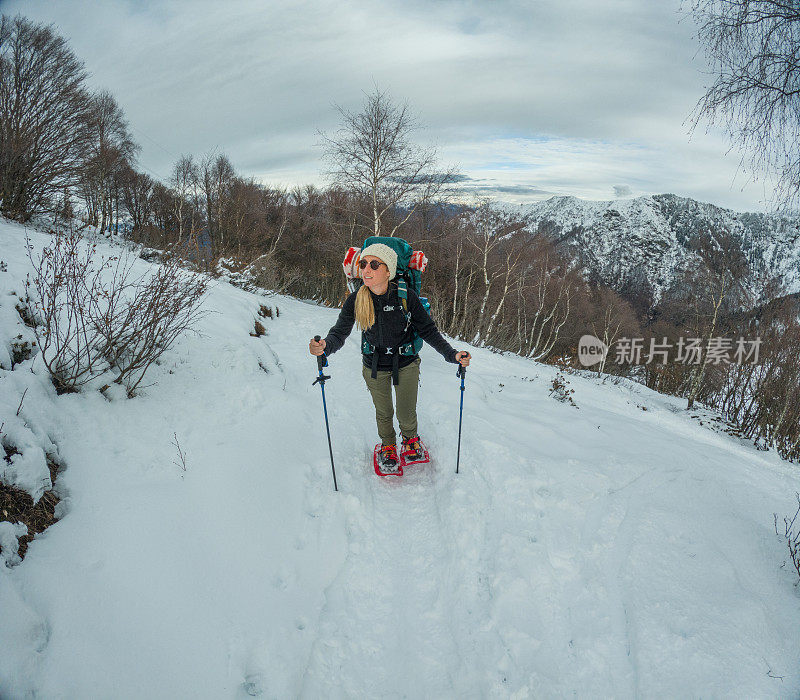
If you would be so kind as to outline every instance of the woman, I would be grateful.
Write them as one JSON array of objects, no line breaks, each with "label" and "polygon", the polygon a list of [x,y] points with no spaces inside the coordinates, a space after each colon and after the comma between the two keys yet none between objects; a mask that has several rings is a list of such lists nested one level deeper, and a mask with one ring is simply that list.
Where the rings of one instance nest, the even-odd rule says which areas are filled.
[{"label": "woman", "polygon": [[466,351],[457,351],[443,338],[412,288],[407,291],[408,315],[404,310],[397,292],[396,272],[397,254],[390,246],[375,242],[361,251],[359,266],[363,285],[346,299],[336,323],[319,343],[311,340],[308,347],[312,355],[332,354],[342,347],[355,322],[364,333],[364,339],[374,348],[374,352],[362,353],[363,360],[362,375],[370,392],[375,408],[377,426],[382,445],[379,456],[380,467],[390,472],[398,463],[390,381],[395,385],[397,412],[402,438],[402,453],[411,461],[421,456],[421,447],[417,429],[416,402],[421,358],[417,355],[400,355],[398,348],[412,341],[412,327],[424,341],[432,345],[447,361],[469,366],[470,356]]}]

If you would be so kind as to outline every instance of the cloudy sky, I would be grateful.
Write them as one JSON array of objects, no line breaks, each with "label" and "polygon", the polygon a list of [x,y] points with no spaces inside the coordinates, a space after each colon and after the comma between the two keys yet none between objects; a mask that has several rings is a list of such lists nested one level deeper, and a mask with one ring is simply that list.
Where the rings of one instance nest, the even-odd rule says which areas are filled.
[{"label": "cloudy sky", "polygon": [[509,202],[527,202],[559,194],[598,200],[670,192],[742,211],[762,211],[771,192],[769,184],[745,171],[721,131],[704,123],[690,134],[690,113],[710,81],[690,16],[675,0],[175,0],[1,0],[1,11],[56,25],[89,70],[91,87],[110,89],[123,108],[140,145],[139,166],[166,181],[179,154],[203,155],[215,149],[228,155],[238,171],[274,185],[324,184],[318,130],[329,133],[339,125],[335,104],[356,111],[376,84],[399,102],[407,100],[423,127],[416,136],[421,144],[436,146],[443,164],[459,166],[467,192],[485,193]]}]

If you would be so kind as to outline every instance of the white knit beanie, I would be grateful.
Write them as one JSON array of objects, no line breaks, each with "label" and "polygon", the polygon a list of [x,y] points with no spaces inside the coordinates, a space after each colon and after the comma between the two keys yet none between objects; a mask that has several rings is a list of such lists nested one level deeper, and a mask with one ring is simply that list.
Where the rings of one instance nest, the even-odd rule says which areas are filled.
[{"label": "white knit beanie", "polygon": [[373,243],[360,251],[359,257],[363,259],[364,256],[369,255],[379,258],[386,264],[389,271],[389,279],[393,279],[396,275],[397,261],[397,253],[390,247],[381,243]]}]

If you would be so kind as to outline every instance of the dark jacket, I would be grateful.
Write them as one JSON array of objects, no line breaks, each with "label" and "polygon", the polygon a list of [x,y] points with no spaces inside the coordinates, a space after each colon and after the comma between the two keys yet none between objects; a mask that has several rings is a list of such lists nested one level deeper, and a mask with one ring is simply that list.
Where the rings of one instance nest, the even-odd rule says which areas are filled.
[{"label": "dark jacket", "polygon": [[[397,282],[390,280],[387,292],[381,296],[370,292],[375,309],[376,323],[364,332],[364,339],[377,348],[377,353],[362,353],[363,362],[365,366],[378,370],[391,370],[406,366],[417,359],[418,355],[398,355],[396,348],[412,341],[412,327],[422,339],[436,349],[448,362],[457,363],[455,350],[442,336],[412,288],[407,290],[407,303],[411,318],[408,319],[403,309],[402,302],[397,293]],[[331,355],[341,348],[349,335],[355,322],[355,300],[358,290],[349,295],[345,301],[336,323],[325,338],[325,355]],[[390,353],[386,352],[386,348],[394,350]]]}]

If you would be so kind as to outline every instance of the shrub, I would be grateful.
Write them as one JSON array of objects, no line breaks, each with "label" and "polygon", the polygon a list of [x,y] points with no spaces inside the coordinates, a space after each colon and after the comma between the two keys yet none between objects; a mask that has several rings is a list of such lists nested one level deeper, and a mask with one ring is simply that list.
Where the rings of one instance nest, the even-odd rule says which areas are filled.
[{"label": "shrub", "polygon": [[572,394],[574,394],[574,389],[568,388],[569,383],[559,371],[552,381],[552,387],[549,393],[550,396],[563,403],[568,403],[577,408],[577,406],[572,398]]},{"label": "shrub", "polygon": [[80,387],[111,368],[117,375],[113,381],[126,387],[128,395],[132,396],[148,368],[203,314],[199,307],[207,287],[207,278],[183,270],[180,257],[169,251],[151,271],[133,280],[131,272],[136,259],[123,259],[119,256],[96,259],[96,244],[86,243],[76,231],[54,233],[54,243],[44,248],[38,260],[33,259],[29,242],[28,253],[34,269],[33,278],[26,281],[27,300],[35,309],[33,326],[44,364],[50,373],[58,392],[78,391]]},{"label": "shrub", "polygon": [[[785,530],[783,534],[787,542],[791,562],[799,578],[800,576],[800,527],[797,523],[800,512],[800,494],[795,494],[798,501],[798,506],[797,510],[792,518],[784,517],[784,524]],[[777,514],[774,514],[775,526],[776,534],[780,535],[777,522]]]}]

